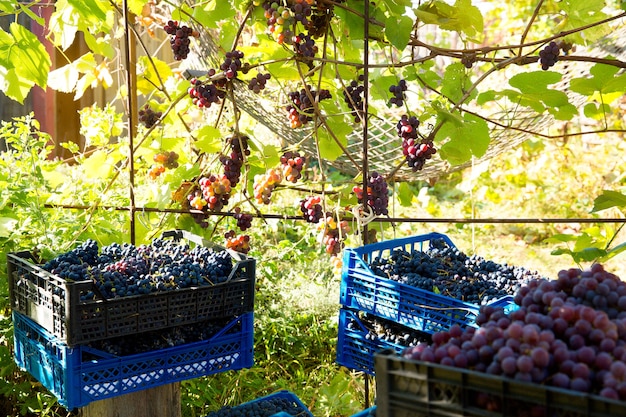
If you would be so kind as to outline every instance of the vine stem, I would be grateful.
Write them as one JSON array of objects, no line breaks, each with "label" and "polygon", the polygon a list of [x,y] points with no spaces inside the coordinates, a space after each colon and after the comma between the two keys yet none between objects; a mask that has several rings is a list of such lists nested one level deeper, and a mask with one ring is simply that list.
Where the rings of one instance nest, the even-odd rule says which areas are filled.
[{"label": "vine stem", "polygon": [[520,57],[523,53],[523,45],[532,25],[537,17],[542,6],[544,2],[544,0],[540,0],[535,8],[533,13],[520,39],[520,44],[518,54]]}]

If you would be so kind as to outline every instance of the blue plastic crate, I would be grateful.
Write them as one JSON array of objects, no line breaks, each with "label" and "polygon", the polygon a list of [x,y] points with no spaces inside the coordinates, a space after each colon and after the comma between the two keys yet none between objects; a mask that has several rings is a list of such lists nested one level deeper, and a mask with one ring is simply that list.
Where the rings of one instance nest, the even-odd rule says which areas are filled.
[{"label": "blue plastic crate", "polygon": [[[235,413],[236,411],[248,408],[252,406],[258,406],[262,410],[260,415],[268,415],[268,411],[271,412],[276,411],[275,406],[281,410],[268,416],[271,417],[312,417],[314,416],[295,394],[287,390],[281,390],[276,392],[233,407],[223,408],[219,414],[221,416],[229,415],[231,410]],[[208,413],[207,417],[211,417],[213,413]],[[271,403],[273,406],[271,409],[268,407]]]},{"label": "blue plastic crate", "polygon": [[[340,365],[344,366],[352,370],[361,371],[373,376],[375,375],[374,354],[384,349],[389,349],[400,354],[405,348],[405,346],[377,338],[373,339],[366,337],[369,334],[367,329],[359,318],[357,312],[344,308],[340,308],[339,320],[336,363]],[[357,323],[357,329],[349,329],[348,324],[353,321]]]},{"label": "blue plastic crate", "polygon": [[239,370],[253,366],[253,313],[247,313],[233,320],[208,340],[127,356],[117,356],[81,345],[70,347],[22,314],[13,311],[14,328],[15,360],[18,366],[31,374],[59,399],[59,403],[69,409],[82,407],[92,402],[175,382],[231,370]]},{"label": "blue plastic crate", "polygon": [[353,415],[352,417],[375,417],[376,415],[376,406],[375,406],[368,408],[358,413]]},{"label": "blue plastic crate", "polygon": [[[457,324],[463,327],[470,326],[476,327],[475,320],[478,314],[480,306],[375,275],[367,263],[371,260],[378,258],[389,258],[395,249],[410,251],[425,251],[433,240],[442,239],[450,246],[455,246],[447,236],[439,233],[430,233],[422,235],[379,242],[356,248],[348,248],[344,250],[342,271],[342,280],[340,288],[340,303],[344,306],[392,320],[398,323],[430,334],[449,329],[452,325]],[[504,307],[507,312],[516,309],[512,296],[507,296],[490,304],[491,305]]]}]

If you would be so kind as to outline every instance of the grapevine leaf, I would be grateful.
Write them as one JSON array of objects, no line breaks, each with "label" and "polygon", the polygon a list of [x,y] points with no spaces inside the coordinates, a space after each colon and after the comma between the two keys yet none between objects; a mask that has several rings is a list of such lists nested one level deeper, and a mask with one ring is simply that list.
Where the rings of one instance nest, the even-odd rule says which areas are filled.
[{"label": "grapevine leaf", "polygon": [[109,36],[101,36],[97,37],[88,32],[83,32],[83,36],[87,45],[92,52],[106,57],[110,59],[114,58],[116,52],[114,47]]},{"label": "grapevine leaf", "polygon": [[190,18],[188,17],[193,15],[194,10],[188,5],[184,3],[182,3],[179,8],[174,9],[171,14],[171,19],[177,21],[185,21]]},{"label": "grapevine leaf", "polygon": [[222,2],[213,1],[205,3],[205,7],[196,6],[193,10],[193,17],[204,26],[217,29],[219,27],[218,22],[226,20],[230,20],[234,19],[235,13],[235,9],[227,2]]},{"label": "grapevine leaf", "polygon": [[127,4],[130,11],[134,14],[138,16],[141,16],[143,12],[144,6],[148,4],[148,0],[128,0]]},{"label": "grapevine leaf", "polygon": [[195,145],[201,152],[206,153],[213,153],[220,152],[222,147],[221,132],[217,129],[209,125],[205,125],[194,132],[194,136],[198,139],[195,143]]},{"label": "grapevine leaf", "polygon": [[[445,71],[441,89],[442,94],[450,99],[452,102],[457,103],[463,96],[465,92],[472,85],[471,80],[465,71],[465,67],[460,63],[456,63],[447,66]],[[476,89],[470,94],[470,98],[476,97]]]},{"label": "grapevine leaf", "polygon": [[395,76],[379,76],[370,78],[371,82],[371,87],[370,91],[372,98],[377,99],[381,99],[387,101],[391,97],[391,93],[389,91],[389,87],[397,83],[399,79]]},{"label": "grapevine leaf", "polygon": [[7,70],[3,67],[0,67],[0,87],[8,97],[22,104],[23,104],[26,97],[31,89],[34,85],[34,83],[28,81],[19,76],[14,69]]},{"label": "grapevine leaf", "polygon": [[101,8],[108,3],[104,2],[95,0],[67,0],[67,3],[71,5],[80,15],[83,20],[96,23],[106,21],[107,18],[105,9]]},{"label": "grapevine leaf", "polygon": [[85,174],[88,178],[107,178],[111,173],[113,168],[109,160],[108,156],[106,152],[102,150],[97,150],[86,159],[83,161],[82,167],[84,168]]},{"label": "grapevine leaf", "polygon": [[390,15],[404,15],[406,12],[406,8],[411,6],[411,2],[406,0],[382,0],[382,2],[386,7],[386,8],[390,13]]},{"label": "grapevine leaf", "polygon": [[587,103],[584,108],[584,113],[586,117],[592,118],[596,120],[601,120],[605,118],[607,114],[611,113],[611,108],[609,104],[604,103],[600,104],[592,103]]},{"label": "grapevine leaf", "polygon": [[138,76],[137,83],[137,87],[140,92],[146,95],[154,91],[155,86],[160,86],[166,79],[172,75],[172,71],[168,64],[159,59],[153,57],[151,61],[145,55],[138,58],[137,67],[137,72]]},{"label": "grapevine leaf", "polygon": [[513,87],[517,88],[524,93],[545,93],[549,84],[553,84],[561,80],[562,75],[556,72],[550,71],[533,71],[531,72],[527,72],[515,75],[509,80],[509,84]]},{"label": "grapevine leaf", "polygon": [[10,30],[15,40],[16,48],[12,48],[10,52],[10,59],[14,67],[20,78],[27,80],[29,82],[33,82],[43,88],[46,84],[49,70],[51,65],[51,60],[44,46],[37,37],[37,36],[28,30],[23,26],[13,22],[10,26]]},{"label": "grapevine leaf", "polygon": [[346,9],[342,8],[335,8],[335,13],[340,20],[340,22],[343,22],[342,34],[341,38],[349,39],[353,40],[358,39],[364,39],[364,19],[356,14],[349,11],[349,9],[356,10],[361,10],[363,3],[356,0],[348,0],[346,3]]},{"label": "grapevine leaf", "polygon": [[401,182],[398,187],[397,195],[400,205],[404,207],[408,207],[412,206],[412,202],[414,194],[414,192],[411,188],[409,184],[405,182]]},{"label": "grapevine leaf", "polygon": [[609,250],[608,251],[605,256],[601,257],[598,261],[601,262],[605,262],[623,252],[626,251],[626,242],[622,243]]},{"label": "grapevine leaf", "polygon": [[227,20],[220,25],[220,45],[223,49],[228,51],[232,49],[235,38],[238,31],[238,23],[234,20]]},{"label": "grapevine leaf", "polygon": [[470,114],[465,114],[463,124],[459,126],[451,123],[447,123],[443,124],[437,135],[438,140],[450,139],[441,146],[440,153],[442,158],[448,161],[453,165],[457,165],[466,162],[473,156],[480,157],[484,155],[488,147],[490,141],[489,130],[487,124],[484,120]]},{"label": "grapevine leaf", "polygon": [[386,37],[394,47],[401,51],[405,49],[408,43],[413,27],[413,23],[412,19],[406,16],[391,15],[386,19],[385,26],[385,33]]},{"label": "grapevine leaf", "polygon": [[453,6],[447,4],[439,0],[435,0],[419,6],[415,11],[418,18],[424,23],[437,25],[442,29],[464,33],[471,38],[481,33],[484,25],[482,15],[479,9],[471,4],[471,0],[457,0]]},{"label": "grapevine leaf", "polygon": [[[328,132],[327,129],[319,129],[318,133],[320,157],[329,161],[333,161],[343,154],[341,147]],[[339,142],[345,147],[347,144],[347,140],[346,135],[352,131],[352,126],[345,123],[336,123],[331,127],[333,128],[332,132]]]},{"label": "grapevine leaf", "polygon": [[77,83],[80,74],[73,62],[64,66],[49,72],[47,86],[59,92],[67,93],[71,93],[74,89]]},{"label": "grapevine leaf", "polygon": [[16,226],[18,222],[17,219],[9,217],[0,217],[0,238],[5,238],[10,236],[15,229]]},{"label": "grapevine leaf", "polygon": [[595,198],[593,207],[592,212],[596,212],[614,207],[622,207],[626,208],[626,195],[619,192],[608,190],[604,190],[602,194]]},{"label": "grapevine leaf", "polygon": [[55,4],[55,9],[50,18],[50,29],[53,36],[53,41],[56,46],[60,46],[62,50],[65,50],[71,46],[74,41],[79,24],[80,16],[75,12],[74,8],[69,5],[67,0],[58,0]]},{"label": "grapevine leaf", "polygon": [[622,74],[616,77],[615,75],[619,69],[613,66],[602,64],[595,64],[590,70],[591,78],[576,78],[571,80],[570,85],[570,90],[580,94],[590,96],[596,92],[604,94],[616,92],[623,92],[626,88],[626,74]]},{"label": "grapevine leaf", "polygon": [[[561,31],[566,31],[580,28],[604,19],[608,16],[601,11],[605,6],[605,0],[564,0],[558,4],[566,16],[562,23],[557,29]],[[586,44],[596,40],[610,31],[609,26],[605,25],[597,25],[587,29],[583,32],[577,32],[567,36],[572,42],[580,44]]]},{"label": "grapevine leaf", "polygon": [[577,236],[570,234],[556,234],[544,240],[545,243],[561,243],[572,242],[576,241],[577,237]]}]

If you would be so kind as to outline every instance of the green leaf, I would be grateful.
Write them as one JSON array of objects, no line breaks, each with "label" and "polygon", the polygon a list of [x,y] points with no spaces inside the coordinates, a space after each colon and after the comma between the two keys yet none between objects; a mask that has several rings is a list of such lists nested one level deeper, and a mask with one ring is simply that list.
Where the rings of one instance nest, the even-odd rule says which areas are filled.
[{"label": "green leaf", "polygon": [[390,15],[398,15],[400,16],[405,14],[407,7],[411,7],[411,2],[406,0],[383,0],[381,2],[390,13]]},{"label": "green leaf", "polygon": [[342,30],[339,37],[347,41],[347,40],[364,39],[364,19],[356,14],[347,9],[358,10],[362,10],[363,6],[363,3],[357,0],[349,0],[345,3],[347,7],[345,10],[343,7],[335,8],[335,13],[339,20],[343,25]]},{"label": "green leaf", "polygon": [[385,22],[385,34],[390,43],[396,48],[401,51],[405,49],[408,43],[413,27],[413,23],[412,19],[406,16],[390,15]]},{"label": "green leaf", "polygon": [[[472,84],[470,77],[466,73],[464,65],[460,63],[454,63],[446,67],[442,84],[441,89],[442,94],[450,99],[452,102],[457,103],[463,96]],[[476,96],[476,90],[474,90],[469,97],[472,98]]]},{"label": "green leaf", "polygon": [[229,51],[232,49],[235,38],[238,31],[238,23],[234,20],[228,20],[221,23],[219,32],[220,36],[220,45],[224,50]]},{"label": "green leaf", "polygon": [[0,217],[0,238],[5,238],[10,236],[13,232],[18,222],[17,219],[10,217]]},{"label": "green leaf", "polygon": [[234,20],[236,11],[229,2],[219,1],[212,1],[204,3],[204,7],[198,6],[198,5],[194,7],[192,16],[200,23],[204,26],[212,28],[219,28],[218,22],[226,20]]},{"label": "green leaf", "polygon": [[608,190],[604,190],[602,194],[595,198],[593,207],[592,212],[596,212],[614,207],[626,208],[626,195],[615,191]]},{"label": "green leaf", "polygon": [[439,151],[442,158],[448,161],[453,165],[457,165],[468,161],[472,156],[479,157],[484,155],[488,147],[490,141],[489,128],[484,120],[469,114],[465,114],[463,118],[464,122],[460,125],[456,125],[451,123],[445,123],[437,134],[437,140],[442,141],[449,137],[449,142],[444,143]]},{"label": "green leaf", "polygon": [[208,125],[206,125],[201,128],[195,131],[194,135],[198,140],[194,143],[197,149],[204,153],[216,153],[221,151],[222,147],[222,134],[220,130]]},{"label": "green leaf", "polygon": [[603,103],[587,103],[584,108],[584,113],[586,117],[592,118],[596,120],[601,120],[605,118],[607,114],[611,114],[611,108],[609,104]]},{"label": "green leaf", "polygon": [[107,20],[106,9],[103,8],[103,6],[109,3],[97,0],[67,0],[67,3],[72,6],[78,12],[82,19],[89,22],[101,22]]},{"label": "green leaf", "polygon": [[[318,135],[320,154],[321,158],[331,161],[336,160],[339,156],[343,155],[343,151],[337,142],[328,132],[326,128],[318,129]],[[347,134],[352,132],[352,126],[346,123],[336,123],[331,126],[333,134],[344,147],[347,145]]]},{"label": "green leaf", "polygon": [[50,72],[48,76],[48,87],[60,92],[70,93],[74,90],[80,74],[73,62]]},{"label": "green leaf", "polygon": [[626,88],[626,74],[615,76],[619,70],[618,68],[610,65],[602,64],[595,64],[590,70],[591,78],[575,78],[570,81],[570,90],[586,96],[590,96],[596,92],[604,94],[615,92],[623,92]]},{"label": "green leaf", "polygon": [[414,196],[414,192],[410,185],[405,182],[401,182],[398,187],[397,196],[401,206],[408,207],[412,206],[413,196]]},{"label": "green leaf", "polygon": [[577,240],[577,236],[570,234],[556,234],[544,240],[545,243],[560,243],[573,242]]},{"label": "green leaf", "polygon": [[439,0],[434,0],[420,6],[414,11],[418,18],[424,23],[438,25],[441,29],[453,31],[466,34],[468,37],[473,38],[483,32],[484,24],[482,14],[479,9],[471,4],[471,0],[456,0],[455,4],[452,6]]},{"label": "green leaf", "polygon": [[[565,14],[565,18],[561,24],[556,28],[555,32],[577,29],[602,20],[608,16],[602,10],[605,6],[605,0],[564,0],[557,4]],[[588,28],[582,32],[578,32],[568,35],[568,39],[575,43],[582,44],[588,44],[609,33],[610,29],[608,25],[598,25]]]},{"label": "green leaf", "polygon": [[510,78],[509,83],[512,87],[518,88],[522,93],[544,93],[547,89],[548,85],[553,84],[561,80],[562,76],[560,73],[549,71],[534,71],[530,72],[525,72],[514,76]]},{"label": "green leaf", "polygon": [[138,16],[141,16],[143,11],[144,6],[151,0],[128,0],[127,2],[129,10],[134,14]]},{"label": "green leaf", "polygon": [[0,89],[10,98],[18,102],[23,104],[26,97],[35,83],[26,80],[19,76],[14,69],[7,70],[0,66]]},{"label": "green leaf", "polygon": [[608,251],[605,256],[601,257],[598,261],[601,262],[605,262],[623,252],[626,251],[626,242],[616,246]]},{"label": "green leaf", "polygon": [[17,23],[13,22],[10,26],[10,30],[15,40],[16,48],[12,48],[10,55],[10,59],[20,78],[33,82],[43,88],[46,84],[49,70],[51,65],[51,60],[45,48],[36,35]]},{"label": "green leaf", "polygon": [[140,56],[137,62],[137,89],[142,93],[147,95],[154,91],[156,87],[160,86],[172,75],[172,71],[169,65],[163,61],[155,57],[150,60],[147,56]]}]

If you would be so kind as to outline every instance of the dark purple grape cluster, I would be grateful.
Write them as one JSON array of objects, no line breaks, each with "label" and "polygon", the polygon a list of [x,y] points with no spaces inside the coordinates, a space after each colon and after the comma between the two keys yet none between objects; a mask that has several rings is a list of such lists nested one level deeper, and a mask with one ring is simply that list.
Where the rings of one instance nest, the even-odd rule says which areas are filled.
[{"label": "dark purple grape cluster", "polygon": [[[375,171],[371,173],[368,179],[367,186],[367,205],[369,205],[375,215],[388,215],[389,190],[385,178]],[[356,186],[352,188],[358,198],[359,203],[364,204],[363,188]]]},{"label": "dark purple grape cluster", "polygon": [[476,60],[477,57],[475,52],[466,52],[468,53],[463,53],[461,59],[461,63],[468,69],[472,68],[473,64],[477,61]]},{"label": "dark purple grape cluster", "polygon": [[139,108],[138,114],[139,122],[143,124],[146,128],[150,128],[154,126],[162,116],[162,112],[156,112],[148,105],[150,104],[145,104],[140,110]]},{"label": "dark purple grape cluster", "polygon": [[165,32],[170,36],[170,44],[176,60],[181,60],[187,58],[189,51],[190,40],[189,37],[193,35],[193,29],[184,25],[180,27],[178,21],[169,20],[164,27]]},{"label": "dark purple grape cluster", "polygon": [[306,161],[306,157],[302,156],[299,152],[295,151],[287,151],[280,157],[280,161],[283,173],[283,178],[292,183],[296,183],[302,176],[302,172],[304,165]]},{"label": "dark purple grape cluster", "polygon": [[319,92],[308,87],[299,91],[289,93],[288,96],[292,104],[287,106],[286,108],[290,122],[291,128],[298,128],[312,120],[313,120],[314,105],[307,93],[307,89],[314,101],[320,101],[332,98],[330,91],[322,88]]},{"label": "dark purple grape cluster", "polygon": [[99,255],[97,243],[90,240],[74,250],[58,256],[44,264],[42,268],[61,277],[74,280],[88,280],[94,282],[94,289],[81,295],[81,300],[106,299],[145,294],[161,291],[167,291],[194,286],[211,285],[227,280],[233,269],[232,259],[227,252],[200,246],[191,248],[186,244],[167,239],[154,239],[150,245],[113,244],[103,247]]},{"label": "dark purple grape cluster", "polygon": [[243,52],[236,50],[226,52],[224,62],[220,65],[220,69],[224,72],[224,76],[229,80],[230,80],[236,77],[238,72],[242,67],[242,62],[241,60],[244,56]]},{"label": "dark purple grape cluster", "polygon": [[404,92],[407,91],[408,87],[406,81],[402,78],[397,85],[393,85],[389,87],[389,92],[393,94],[393,97],[390,98],[389,103],[391,105],[395,105],[401,107],[403,104],[406,97]]},{"label": "dark purple grape cluster", "polygon": [[308,196],[300,201],[300,209],[306,221],[310,223],[318,223],[324,217],[323,208],[321,204],[321,196]]},{"label": "dark purple grape cluster", "polygon": [[220,162],[223,164],[224,174],[228,179],[230,181],[231,187],[235,187],[240,180],[241,172],[246,156],[250,155],[250,151],[248,145],[249,138],[246,136],[240,135],[236,135],[228,138],[228,144],[230,148],[230,155],[220,155]]},{"label": "dark purple grape cluster", "polygon": [[250,214],[243,213],[239,207],[235,207],[234,210],[234,214],[233,216],[235,220],[236,218],[237,227],[242,231],[244,231],[250,228],[252,223],[253,218],[254,217]]},{"label": "dark purple grape cluster", "polygon": [[283,412],[291,416],[304,416],[309,414],[308,410],[303,407],[300,402],[296,402],[290,399],[286,396],[278,396],[271,395],[256,400],[233,407],[229,406],[224,406],[218,410],[210,412],[205,417],[270,417]]},{"label": "dark purple grape cluster", "polygon": [[390,343],[401,346],[408,347],[415,346],[420,343],[427,343],[431,341],[431,335],[426,333],[403,326],[394,321],[378,317],[367,313],[359,312],[356,317],[350,317],[347,321],[346,328],[353,331],[363,332],[361,326],[364,327],[367,332],[365,339],[377,342]]},{"label": "dark purple grape cluster", "polygon": [[554,41],[552,41],[542,49],[539,53],[539,61],[543,70],[547,70],[551,67],[555,65],[558,60],[560,53],[561,45]]},{"label": "dark purple grape cluster", "polygon": [[188,93],[192,98],[193,104],[203,108],[208,108],[215,103],[220,103],[225,96],[225,91],[214,83],[210,82],[204,82],[193,77],[190,82],[192,86],[188,89]]},{"label": "dark purple grape cluster", "polygon": [[91,342],[87,344],[90,348],[99,350],[117,356],[125,356],[148,352],[201,341],[209,339],[226,326],[232,319],[225,319],[206,321],[153,331],[138,333],[102,340]]},{"label": "dark purple grape cluster", "polygon": [[261,91],[265,89],[266,82],[272,77],[269,73],[263,74],[259,72],[256,77],[252,78],[248,83],[248,88],[252,91],[257,94]]},{"label": "dark purple grape cluster", "polygon": [[429,248],[423,251],[414,250],[410,252],[402,249],[396,249],[387,257],[377,257],[372,259],[369,264],[374,274],[405,284],[477,305],[488,304],[505,296],[515,294],[521,286],[534,279],[542,278],[538,273],[525,268],[506,264],[500,264],[476,255],[468,256],[457,248],[451,247],[442,240],[432,240]]},{"label": "dark purple grape cluster", "polygon": [[402,146],[404,155],[408,165],[414,172],[422,169],[425,164],[426,160],[431,159],[436,152],[436,148],[431,140],[424,138],[418,141],[419,131],[418,133],[419,120],[414,116],[403,115],[397,125],[398,134],[402,139]]},{"label": "dark purple grape cluster", "polygon": [[404,355],[410,358],[465,368],[496,375],[588,393],[593,393],[612,399],[626,400],[626,283],[616,276],[608,272],[599,263],[584,271],[575,268],[560,271],[556,280],[539,279],[531,281],[516,293],[515,300],[520,308],[506,315],[502,310],[487,306],[482,308],[476,322],[481,327],[463,329],[453,326],[449,331],[433,334],[431,345],[423,344],[405,351]]},{"label": "dark purple grape cluster", "polygon": [[301,33],[293,38],[293,44],[294,50],[297,55],[310,59],[314,58],[318,51],[318,48],[313,39],[310,35]]},{"label": "dark purple grape cluster", "polygon": [[359,75],[358,80],[352,80],[350,84],[344,89],[343,94],[344,100],[349,108],[351,109],[351,114],[353,115],[355,123],[358,123],[363,115],[363,99],[364,87],[361,83],[365,80],[363,75]]},{"label": "dark purple grape cluster", "polygon": [[310,16],[313,14],[312,4],[316,2],[309,0],[294,0],[291,6],[291,10],[293,13],[294,18],[297,22],[301,22],[304,27],[307,28],[311,26]]}]

